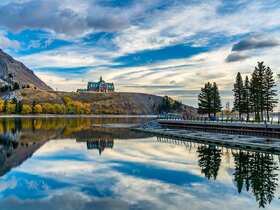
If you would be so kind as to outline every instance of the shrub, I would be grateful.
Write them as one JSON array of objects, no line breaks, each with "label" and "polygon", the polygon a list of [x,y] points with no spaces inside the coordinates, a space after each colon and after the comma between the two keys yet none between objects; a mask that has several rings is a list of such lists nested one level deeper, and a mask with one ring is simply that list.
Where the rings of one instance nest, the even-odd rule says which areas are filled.
[{"label": "shrub", "polygon": [[10,114],[14,114],[16,111],[16,104],[15,104],[11,101],[7,101],[6,104],[6,113]]},{"label": "shrub", "polygon": [[55,113],[55,110],[54,105],[53,105],[49,103],[44,103],[46,104],[42,104],[43,113],[46,113],[51,114]]},{"label": "shrub", "polygon": [[5,104],[4,100],[0,99],[0,112],[4,112],[5,108]]},{"label": "shrub", "polygon": [[56,114],[61,114],[65,113],[65,106],[61,104],[54,104],[54,110]]},{"label": "shrub", "polygon": [[43,112],[42,106],[40,104],[36,104],[34,107],[34,113],[39,114]]},{"label": "shrub", "polygon": [[20,113],[24,114],[28,114],[32,113],[32,109],[30,105],[24,104],[22,107],[22,112]]}]

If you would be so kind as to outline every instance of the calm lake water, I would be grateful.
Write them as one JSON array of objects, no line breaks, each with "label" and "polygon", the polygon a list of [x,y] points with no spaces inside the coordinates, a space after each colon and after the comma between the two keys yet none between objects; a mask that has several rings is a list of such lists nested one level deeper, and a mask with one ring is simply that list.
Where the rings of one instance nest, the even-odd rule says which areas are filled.
[{"label": "calm lake water", "polygon": [[221,209],[226,210],[273,209],[280,210],[279,171],[279,156],[275,154],[268,154],[220,147],[166,139],[137,132],[130,131],[126,126],[145,121],[148,119],[54,119],[0,119],[0,210],[80,210],[103,209],[163,209],[216,210]]}]

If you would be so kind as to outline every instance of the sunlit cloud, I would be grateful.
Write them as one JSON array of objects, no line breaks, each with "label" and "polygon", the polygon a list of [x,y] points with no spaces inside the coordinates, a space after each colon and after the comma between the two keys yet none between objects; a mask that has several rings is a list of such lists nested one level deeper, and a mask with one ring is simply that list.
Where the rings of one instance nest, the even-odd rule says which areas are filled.
[{"label": "sunlit cloud", "polygon": [[[56,89],[70,91],[85,87],[88,80],[96,80],[100,76],[115,83],[118,91],[147,92],[161,95],[171,93],[182,101],[193,105],[197,104],[197,94],[191,95],[175,94],[191,90],[199,91],[206,81],[216,81],[222,90],[228,93],[223,101],[231,101],[230,94],[235,74],[239,71],[246,76],[251,72],[258,61],[263,61],[272,68],[275,72],[279,72],[279,62],[275,55],[279,54],[280,14],[280,8],[279,1],[272,0],[266,1],[229,1],[215,0],[210,3],[206,1],[187,1],[183,0],[169,1],[131,1],[120,3],[113,1],[95,1],[83,0],[78,2],[72,0],[52,1],[35,0],[17,1],[10,0],[0,4],[1,27],[4,32],[0,37],[0,46],[8,51],[18,59],[34,70],[42,79]],[[75,74],[75,70],[86,67],[86,70],[79,74]],[[170,86],[168,90],[154,87],[155,84],[161,86]],[[26,19],[20,18],[23,14],[28,14]]]}]

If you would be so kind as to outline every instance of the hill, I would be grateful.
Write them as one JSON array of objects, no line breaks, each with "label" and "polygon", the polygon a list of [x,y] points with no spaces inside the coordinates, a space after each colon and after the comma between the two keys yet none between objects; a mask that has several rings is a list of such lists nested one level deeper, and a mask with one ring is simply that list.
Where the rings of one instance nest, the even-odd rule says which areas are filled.
[{"label": "hill", "polygon": [[[176,102],[168,97],[162,97],[149,94],[121,92],[104,93],[84,92],[77,93],[75,92],[64,92],[54,91],[46,84],[35,75],[33,71],[29,69],[22,63],[16,60],[4,52],[0,48],[0,97],[6,101],[16,99],[18,105],[19,100],[21,103],[31,105],[36,104],[45,105],[45,110],[52,110],[49,105],[58,105],[60,112],[59,113],[65,113],[66,105],[70,105],[65,100],[66,97],[71,101],[72,105],[76,107],[76,111],[72,113],[77,113],[78,107],[82,107],[92,114],[135,114],[139,115],[144,114],[156,114],[160,111],[171,112],[175,111],[180,112],[186,111],[195,115],[197,109]],[[2,112],[11,113],[19,112],[14,110],[15,109],[20,110],[19,105],[16,109],[14,102],[11,102],[10,106],[3,108]],[[46,113],[56,113],[58,112],[50,111],[46,111]],[[30,112],[31,108],[27,108],[26,112]],[[177,105],[173,107],[171,104]],[[63,104],[64,106],[59,106]]]},{"label": "hill", "polygon": [[12,87],[16,82],[20,87],[30,85],[32,85],[40,89],[45,90],[52,90],[52,89],[36,76],[33,71],[28,68],[22,63],[16,60],[6,53],[4,52],[0,49],[0,86],[4,86],[7,85]]},{"label": "hill", "polygon": [[[64,104],[64,97],[69,97],[74,101],[78,101],[84,103],[89,103],[94,114],[138,114],[136,115],[145,114],[157,114],[159,106],[162,105],[163,97],[153,95],[149,94],[139,93],[115,92],[111,93],[83,93],[69,92],[47,91],[40,90],[32,88],[25,88],[17,91],[16,95],[21,98],[23,103],[32,105],[33,101],[40,104],[43,103],[60,104]],[[182,105],[181,110],[187,110],[195,115],[196,109],[190,106]]]}]

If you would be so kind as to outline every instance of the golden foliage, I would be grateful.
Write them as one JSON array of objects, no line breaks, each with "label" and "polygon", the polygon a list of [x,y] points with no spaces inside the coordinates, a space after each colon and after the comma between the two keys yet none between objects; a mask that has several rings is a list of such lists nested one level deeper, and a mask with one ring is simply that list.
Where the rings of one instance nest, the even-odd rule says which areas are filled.
[{"label": "golden foliage", "polygon": [[5,108],[5,101],[1,99],[0,100],[0,112],[3,112]]},{"label": "golden foliage", "polygon": [[39,114],[43,112],[43,109],[41,105],[40,104],[36,104],[34,107],[34,112],[37,114]]},{"label": "golden foliage", "polygon": [[32,113],[32,109],[30,105],[25,104],[22,106],[22,110],[21,113],[24,114],[28,114]]},{"label": "golden foliage", "polygon": [[16,111],[16,104],[9,100],[9,101],[6,102],[6,113],[10,114],[14,114]]}]

